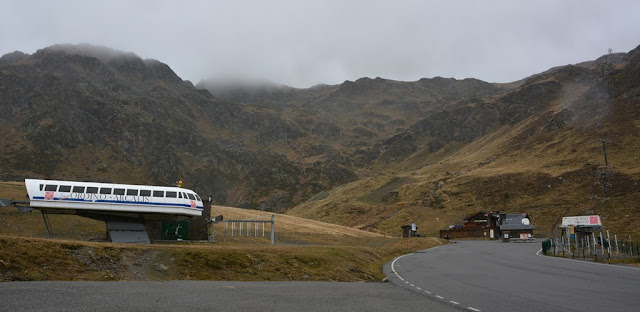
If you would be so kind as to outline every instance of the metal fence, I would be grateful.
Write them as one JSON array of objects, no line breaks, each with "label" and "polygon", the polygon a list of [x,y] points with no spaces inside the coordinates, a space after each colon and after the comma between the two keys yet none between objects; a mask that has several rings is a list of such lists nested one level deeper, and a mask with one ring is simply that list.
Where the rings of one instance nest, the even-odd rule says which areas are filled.
[{"label": "metal fence", "polygon": [[[226,220],[222,221],[222,218],[217,218],[209,223],[209,241],[214,242],[216,237],[215,224],[223,222],[224,225],[222,234],[224,242],[230,237],[266,237],[265,233],[268,233],[272,246],[275,242],[275,221],[274,214],[253,219],[239,220]],[[269,227],[265,228],[266,223],[270,225]],[[266,220],[261,218],[270,218]]]},{"label": "metal fence", "polygon": [[548,239],[542,242],[542,251],[545,255],[576,259],[588,261],[605,262],[609,262],[613,260],[640,262],[640,241],[633,242],[631,239],[627,240],[611,240],[601,239],[595,236],[584,236],[576,239],[572,239],[563,237],[556,237]]}]

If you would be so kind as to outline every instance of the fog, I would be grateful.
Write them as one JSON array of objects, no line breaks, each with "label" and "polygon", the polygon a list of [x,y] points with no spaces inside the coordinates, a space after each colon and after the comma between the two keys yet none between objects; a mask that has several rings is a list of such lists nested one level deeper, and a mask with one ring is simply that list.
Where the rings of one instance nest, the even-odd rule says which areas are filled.
[{"label": "fog", "polygon": [[182,78],[196,83],[202,79],[265,80],[297,87],[309,87],[318,83],[334,84],[363,77],[380,77],[397,80],[410,81],[437,76],[462,79],[472,77],[491,82],[510,82],[558,66],[591,60],[607,53],[609,47],[615,52],[627,52],[640,44],[640,1],[497,1],[332,1],[131,1],[25,1],[0,1],[0,55],[19,50],[31,54],[39,49],[56,44],[72,44],[85,43],[109,47],[166,63]]}]

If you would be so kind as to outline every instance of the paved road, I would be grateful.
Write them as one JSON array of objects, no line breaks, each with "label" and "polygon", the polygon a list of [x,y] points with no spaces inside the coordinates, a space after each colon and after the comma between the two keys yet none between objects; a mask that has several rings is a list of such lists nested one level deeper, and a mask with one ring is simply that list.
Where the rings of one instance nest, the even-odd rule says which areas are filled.
[{"label": "paved road", "polygon": [[477,311],[640,311],[640,269],[628,268],[566,260],[535,255],[541,244],[521,244],[477,241],[452,244],[399,257],[383,268],[392,283],[271,282],[219,282],[197,281],[149,282],[16,282],[0,283],[0,311],[179,311],[188,310],[196,311]]},{"label": "paved road", "polygon": [[174,281],[172,282],[16,282],[0,283],[0,311],[196,311],[248,311],[255,312],[278,311],[438,311],[447,312],[460,310],[445,303],[388,283],[342,283],[320,282],[219,282],[197,281]]},{"label": "paved road", "polygon": [[498,241],[465,241],[418,252],[397,258],[393,263],[385,265],[384,271],[392,283],[399,285],[417,293],[429,296],[470,311],[614,311],[640,311],[640,269],[575,261],[536,255],[541,246],[539,243],[502,243]]}]

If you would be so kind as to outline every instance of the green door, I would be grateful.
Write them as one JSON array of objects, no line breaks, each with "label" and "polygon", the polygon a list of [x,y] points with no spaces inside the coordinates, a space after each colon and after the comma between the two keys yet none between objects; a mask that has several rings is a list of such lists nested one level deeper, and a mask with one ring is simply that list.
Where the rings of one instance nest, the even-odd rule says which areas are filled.
[{"label": "green door", "polygon": [[166,221],[162,222],[162,240],[188,240],[188,220],[178,222],[172,221]]}]

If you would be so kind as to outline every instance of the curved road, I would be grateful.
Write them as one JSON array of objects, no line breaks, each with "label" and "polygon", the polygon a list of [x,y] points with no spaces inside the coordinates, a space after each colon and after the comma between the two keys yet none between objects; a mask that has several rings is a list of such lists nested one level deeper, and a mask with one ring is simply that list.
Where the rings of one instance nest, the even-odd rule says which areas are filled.
[{"label": "curved road", "polygon": [[429,296],[470,311],[640,311],[640,269],[628,267],[590,263],[544,256],[535,254],[541,248],[541,243],[502,243],[498,241],[465,241],[434,248],[399,257],[384,267],[384,271],[392,283],[421,294]]},{"label": "curved road", "polygon": [[0,283],[0,311],[180,311],[184,310],[199,311],[466,311],[640,311],[640,269],[581,262],[535,255],[541,244],[505,244],[500,242],[468,241],[438,247],[399,257],[383,268],[391,283],[275,282],[219,282],[197,281],[147,282],[12,282]]}]

